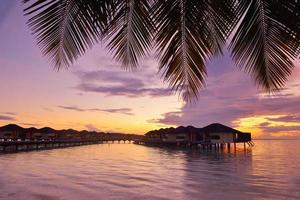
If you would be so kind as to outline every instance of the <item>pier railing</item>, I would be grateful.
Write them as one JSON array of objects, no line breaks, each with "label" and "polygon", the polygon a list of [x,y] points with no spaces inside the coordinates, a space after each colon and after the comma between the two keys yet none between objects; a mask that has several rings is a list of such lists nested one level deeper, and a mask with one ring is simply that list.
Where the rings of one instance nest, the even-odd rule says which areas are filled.
[{"label": "pier railing", "polygon": [[130,143],[133,140],[129,139],[123,139],[125,140],[119,139],[110,139],[104,140],[106,139],[102,139],[100,140],[59,140],[39,141],[0,141],[0,152],[5,153],[23,151],[42,150],[46,149],[63,148],[67,147],[78,146],[96,144],[106,143],[110,142],[112,143],[116,142],[121,143],[125,143],[126,141]]}]

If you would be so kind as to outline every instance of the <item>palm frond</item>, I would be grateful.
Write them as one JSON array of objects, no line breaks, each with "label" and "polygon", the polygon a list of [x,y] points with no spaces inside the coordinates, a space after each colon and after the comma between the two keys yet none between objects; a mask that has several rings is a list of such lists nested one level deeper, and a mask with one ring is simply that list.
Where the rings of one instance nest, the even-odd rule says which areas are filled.
[{"label": "palm frond", "polygon": [[291,73],[294,66],[293,61],[297,56],[300,42],[299,37],[300,32],[299,25],[300,18],[299,17],[299,2],[292,0],[281,1],[279,0],[242,0],[240,9],[246,12],[242,17],[242,19],[234,35],[230,45],[233,57],[236,61],[237,65],[254,77],[257,83],[269,92],[278,90],[283,87],[288,78]]},{"label": "palm frond", "polygon": [[98,41],[104,38],[109,41],[107,46],[114,55],[115,59],[120,62],[126,67],[136,67],[140,59],[150,51],[154,40],[165,82],[169,83],[171,88],[182,93],[185,100],[198,95],[200,89],[204,86],[206,77],[206,62],[214,56],[221,53],[229,35],[234,34],[230,45],[232,55],[238,65],[254,77],[258,84],[268,91],[276,90],[283,87],[294,66],[292,61],[300,55],[300,0],[294,0],[146,0],[23,0],[26,6],[25,14],[30,16],[28,23],[32,30],[44,55],[48,56],[52,63],[57,67],[68,66],[88,49]]},{"label": "palm frond", "polygon": [[163,1],[157,0],[153,6],[154,14],[154,21],[157,27],[157,34],[155,38],[158,55],[160,59],[160,68],[163,72],[165,81],[169,82],[170,86],[177,91],[182,92],[184,98],[188,100],[191,97],[197,96],[199,91],[204,86],[206,74],[206,69],[205,65],[207,60],[218,53],[222,53],[222,47],[232,27],[232,23],[235,16],[231,9],[229,1],[186,0],[167,0]]},{"label": "palm frond", "polygon": [[114,10],[112,18],[107,26],[104,34],[109,41],[108,46],[109,50],[114,53],[114,57],[117,61],[121,62],[124,67],[133,67],[133,68],[137,66],[140,58],[147,54],[151,46],[152,41],[153,29],[154,28],[151,15],[151,0],[116,0],[115,3],[116,7]]},{"label": "palm frond", "polygon": [[49,57],[50,60],[56,67],[67,66],[71,64],[91,46],[98,41],[101,35],[101,31],[106,24],[107,14],[105,7],[108,4],[107,1],[95,0],[88,1],[80,0],[24,0],[24,3],[33,2],[24,10],[25,14],[31,16],[28,21],[28,24],[31,28],[33,33],[36,37],[43,54]]}]

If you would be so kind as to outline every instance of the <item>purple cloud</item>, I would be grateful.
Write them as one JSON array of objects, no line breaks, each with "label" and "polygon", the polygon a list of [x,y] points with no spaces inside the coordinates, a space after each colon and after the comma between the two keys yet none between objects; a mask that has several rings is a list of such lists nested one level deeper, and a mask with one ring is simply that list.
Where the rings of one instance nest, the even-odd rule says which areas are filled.
[{"label": "purple cloud", "polygon": [[153,97],[168,96],[172,93],[169,89],[161,88],[153,88],[139,87],[138,84],[135,88],[131,83],[125,83],[124,81],[123,85],[117,86],[100,86],[96,84],[94,84],[82,83],[77,86],[77,90],[78,89],[85,92],[90,92],[101,93],[112,96],[120,96],[135,97],[139,97],[144,95],[148,95]]},{"label": "purple cloud", "polygon": [[13,115],[13,116],[17,114],[13,112],[1,112],[4,114],[9,115]]},{"label": "purple cloud", "polygon": [[0,27],[2,23],[5,19],[6,19],[6,17],[11,9],[15,6],[16,2],[17,1],[9,0],[3,0],[1,1],[0,12]]},{"label": "purple cloud", "polygon": [[180,115],[183,114],[179,111],[175,112],[172,112],[164,113],[162,118],[155,119],[151,119],[146,122],[151,123],[155,123],[166,124],[175,125],[173,124],[180,125],[181,123],[181,121],[182,119]]},{"label": "purple cloud", "polygon": [[81,108],[77,106],[58,106],[58,107],[63,109],[75,111],[80,112],[101,112],[116,113],[128,115],[134,115],[134,113],[132,113],[132,109],[128,108],[121,108],[105,109],[91,108],[87,109]]},{"label": "purple cloud", "polygon": [[76,106],[58,106],[58,107],[63,109],[76,111],[81,112],[87,111],[84,109],[79,108]]},{"label": "purple cloud", "polygon": [[126,83],[127,85],[134,86],[140,86],[138,87],[144,86],[144,81],[141,79],[134,77],[133,77],[130,75],[125,71],[116,71],[102,70],[99,70],[95,71],[78,71],[73,73],[78,76],[82,82],[93,82],[98,81],[101,83],[107,83],[122,84]]},{"label": "purple cloud", "polygon": [[38,126],[42,126],[42,124],[32,123],[19,123],[26,126],[36,126],[34,127]]},{"label": "purple cloud", "polygon": [[[171,125],[192,125],[197,127],[201,127],[211,123],[217,122],[232,125],[239,119],[245,117],[249,117],[259,115],[286,115],[288,116],[276,119],[271,119],[274,121],[276,120],[286,122],[300,122],[300,96],[291,91],[300,89],[300,85],[296,86],[294,85],[281,90],[278,94],[267,96],[263,96],[248,75],[245,74],[232,68],[233,64],[229,61],[217,59],[213,63],[209,64],[208,70],[209,75],[206,88],[201,91],[198,99],[193,102],[186,102],[182,107],[180,111],[170,112],[165,113],[159,118],[149,120],[149,122]],[[298,127],[290,127],[269,128],[267,123],[261,128],[269,133],[272,133],[269,131],[288,130],[297,130]]]},{"label": "purple cloud", "polygon": [[97,110],[105,112],[114,113],[119,113],[129,115],[135,115],[132,113],[132,109],[128,108],[118,108],[116,109],[97,109]]},{"label": "purple cloud", "polygon": [[264,132],[269,133],[273,133],[282,132],[286,131],[284,132],[292,131],[299,132],[299,137],[300,135],[300,126],[271,126],[273,127],[265,126],[267,127],[263,127]]},{"label": "purple cloud", "polygon": [[[290,115],[285,116],[276,118],[265,118],[269,121],[267,122],[262,123],[258,126],[263,132],[265,137],[269,137],[271,133],[274,136],[283,136],[288,138],[292,136],[294,137],[300,138],[300,126],[298,125],[290,125],[287,123],[292,122],[300,122],[299,117],[297,116],[288,116]],[[272,125],[272,122],[281,122],[286,123],[285,125],[281,125],[277,126]],[[290,135],[288,134],[292,132],[292,135]],[[282,134],[283,132],[283,135],[279,135],[277,134]]]},{"label": "purple cloud", "polygon": [[300,96],[286,97],[260,98],[256,96],[247,98],[241,99],[227,97],[229,98],[219,98],[205,97],[197,103],[193,104],[185,104],[180,112],[178,112],[174,116],[174,112],[165,113],[160,119],[156,119],[156,122],[165,124],[176,125],[183,125],[181,124],[189,125],[202,126],[209,123],[218,122],[232,125],[232,122],[239,118],[252,116],[257,115],[288,115],[283,117],[277,118],[265,118],[270,121],[293,122],[300,122]]},{"label": "purple cloud", "polygon": [[105,94],[111,96],[117,96],[138,97],[146,95],[154,97],[168,96],[171,95],[171,90],[168,88],[164,88],[160,86],[154,86],[153,78],[142,75],[141,76],[141,72],[135,74],[135,72],[129,73],[125,71],[101,70],[96,71],[87,71],[89,72],[82,71],[78,71],[74,74],[80,79],[80,83],[75,88],[83,92],[89,92],[100,93]]},{"label": "purple cloud", "polygon": [[300,116],[290,115],[285,116],[276,118],[266,118],[271,121],[282,122],[299,122],[300,124]]},{"label": "purple cloud", "polygon": [[263,128],[268,127],[272,124],[269,122],[264,122],[260,124],[259,123],[259,127]]},{"label": "purple cloud", "polygon": [[16,119],[10,116],[0,115],[0,120],[7,121],[16,121]]}]

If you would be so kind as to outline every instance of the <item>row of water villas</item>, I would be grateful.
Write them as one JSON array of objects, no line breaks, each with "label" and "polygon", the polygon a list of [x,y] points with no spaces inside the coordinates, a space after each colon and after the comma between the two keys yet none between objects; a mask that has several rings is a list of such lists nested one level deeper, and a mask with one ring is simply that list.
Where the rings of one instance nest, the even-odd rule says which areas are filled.
[{"label": "row of water villas", "polygon": [[214,148],[224,148],[226,145],[229,150],[232,143],[236,149],[236,143],[240,143],[244,144],[244,149],[247,145],[251,147],[255,144],[251,140],[251,133],[245,133],[221,124],[215,123],[202,128],[196,128],[191,126],[185,127],[181,126],[177,128],[170,128],[162,129],[151,131],[145,134],[145,139],[136,143],[141,143],[151,145],[168,145],[189,147],[193,147]]},{"label": "row of water villas", "polygon": [[131,141],[135,138],[141,138],[141,135],[128,134],[116,133],[110,133],[82,130],[84,131],[79,131],[71,129],[63,130],[57,130],[47,127],[39,129],[33,127],[29,128],[24,128],[15,124],[11,124],[0,127],[0,142],[11,141],[59,141],[72,140],[72,141],[76,140],[80,140],[84,141],[88,140],[111,141],[118,141],[116,142],[125,141]]},{"label": "row of water villas", "polygon": [[42,150],[48,149],[69,147],[94,144],[111,143],[117,142],[122,143],[130,142],[136,139],[142,138],[144,136],[131,134],[112,133],[108,133],[91,131],[77,131],[72,129],[64,130],[57,130],[47,127],[39,129],[33,127],[31,128],[24,128],[14,124],[10,124],[0,128],[0,153],[7,153],[23,151]]}]

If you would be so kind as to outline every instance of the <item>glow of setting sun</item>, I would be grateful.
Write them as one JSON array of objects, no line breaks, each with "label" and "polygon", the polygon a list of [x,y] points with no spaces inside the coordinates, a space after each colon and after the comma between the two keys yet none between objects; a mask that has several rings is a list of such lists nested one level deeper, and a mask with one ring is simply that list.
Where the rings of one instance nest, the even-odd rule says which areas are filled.
[{"label": "glow of setting sun", "polygon": [[[296,127],[300,126],[300,122],[291,122],[275,121],[276,119],[281,117],[285,117],[287,115],[254,115],[256,116],[244,117],[243,117],[232,122],[235,124],[235,128],[239,130],[252,133],[253,138],[263,138],[265,135],[264,127],[265,128],[288,127]],[[271,132],[271,136],[275,137],[290,136],[295,136],[299,135],[299,131],[295,130],[287,131],[289,130],[281,131],[279,130],[272,133]]]}]

